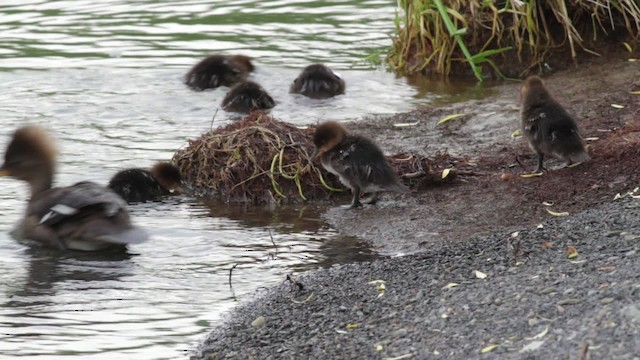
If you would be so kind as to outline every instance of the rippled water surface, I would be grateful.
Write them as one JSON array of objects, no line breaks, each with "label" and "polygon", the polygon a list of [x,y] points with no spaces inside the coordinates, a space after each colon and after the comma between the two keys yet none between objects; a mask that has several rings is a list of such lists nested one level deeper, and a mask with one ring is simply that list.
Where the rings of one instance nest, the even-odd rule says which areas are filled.
[{"label": "rippled water surface", "polygon": [[[279,101],[273,115],[302,125],[326,119],[357,119],[367,114],[403,112],[436,97],[387,72],[368,69],[362,58],[388,45],[395,12],[393,1],[228,1],[74,0],[62,1],[1,0],[0,7],[0,107],[4,131],[0,135],[0,148],[3,152],[12,130],[28,122],[48,127],[57,139],[60,150],[57,183],[64,185],[83,179],[105,183],[118,169],[137,166],[147,167],[157,160],[169,160],[175,150],[207,129],[226,89],[194,93],[181,84],[183,73],[201,57],[211,53],[241,53],[254,57],[258,70],[253,76]],[[289,272],[376,256],[354,239],[341,237],[319,220],[320,209],[309,206],[274,210],[230,208],[218,203],[205,203],[185,196],[131,207],[135,222],[152,232],[152,241],[132,247],[126,255],[65,254],[27,247],[14,241],[8,233],[25,209],[26,185],[3,177],[0,194],[0,358],[57,359],[172,359],[185,357],[223,313],[254,289],[282,281]],[[311,62],[327,62],[347,79],[347,94],[331,100],[312,101],[289,95],[286,89],[301,67]],[[215,126],[229,121],[228,113],[217,112]],[[231,284],[229,288],[229,269],[236,264]]]}]

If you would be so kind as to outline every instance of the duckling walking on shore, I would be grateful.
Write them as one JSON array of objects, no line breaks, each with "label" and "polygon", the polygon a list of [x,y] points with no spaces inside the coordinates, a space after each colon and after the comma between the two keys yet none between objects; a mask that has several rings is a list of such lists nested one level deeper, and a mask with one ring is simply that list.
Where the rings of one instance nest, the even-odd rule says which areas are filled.
[{"label": "duckling walking on shore", "polygon": [[228,112],[249,113],[256,110],[267,110],[273,108],[276,104],[272,97],[257,83],[250,81],[243,81],[232,87],[223,99],[222,104],[223,109]]},{"label": "duckling walking on shore", "polygon": [[387,162],[380,148],[372,141],[362,136],[348,133],[346,129],[337,122],[331,121],[322,124],[317,128],[313,139],[316,149],[313,158],[319,158],[324,168],[338,177],[343,184],[351,189],[353,197],[349,208],[356,208],[362,205],[359,199],[360,192],[371,193],[371,197],[364,203],[372,203],[376,201],[377,192],[382,191],[407,192],[408,188],[400,182],[396,175]]},{"label": "duckling walking on shore", "polygon": [[538,163],[536,173],[544,171],[543,160],[545,155],[551,155],[564,161],[569,165],[586,161],[590,159],[585,148],[584,143],[578,131],[576,121],[550,94],[544,86],[542,79],[537,76],[528,77],[521,89],[522,106],[521,111],[521,120],[522,132],[537,155]]},{"label": "duckling walking on shore", "polygon": [[328,98],[345,93],[345,81],[328,67],[322,64],[312,64],[303,69],[301,73],[293,82],[290,87],[290,93],[297,93],[315,99],[321,99]]},{"label": "duckling walking on shore", "polygon": [[126,207],[126,203],[116,194],[103,186],[86,181],[67,187],[52,187],[55,168],[56,151],[52,140],[42,128],[27,126],[17,130],[7,148],[3,164],[0,168],[0,176],[11,176],[29,183],[31,194],[24,219],[19,223],[16,233],[19,237],[29,239],[44,245],[65,250],[70,249],[74,250],[93,251],[143,242],[148,238],[148,233],[132,225]]},{"label": "duckling walking on shore", "polygon": [[191,68],[185,77],[185,84],[194,90],[199,91],[216,88],[220,86],[231,86],[245,79],[254,68],[249,57],[241,55],[228,56],[220,55],[213,55],[205,58]]},{"label": "duckling walking on shore", "polygon": [[177,194],[181,193],[181,177],[179,169],[170,163],[162,162],[157,162],[150,170],[138,168],[134,168],[122,170],[115,174],[109,182],[108,187],[123,198],[126,202],[143,202],[158,199],[166,195]]}]

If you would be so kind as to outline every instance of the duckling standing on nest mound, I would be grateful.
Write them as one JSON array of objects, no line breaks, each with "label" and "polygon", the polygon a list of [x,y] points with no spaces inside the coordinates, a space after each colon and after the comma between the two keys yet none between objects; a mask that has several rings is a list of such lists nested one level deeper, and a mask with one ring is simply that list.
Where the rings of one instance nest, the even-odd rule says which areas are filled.
[{"label": "duckling standing on nest mound", "polygon": [[163,162],[158,162],[149,170],[137,168],[122,170],[115,174],[109,182],[108,187],[123,198],[126,202],[142,202],[157,199],[163,196],[174,194],[179,194],[181,191],[181,176],[178,168],[169,163]]},{"label": "duckling standing on nest mound", "polygon": [[248,76],[250,72],[254,71],[254,67],[249,57],[241,55],[230,56],[214,55],[205,58],[195,65],[185,76],[185,84],[194,90],[198,91],[216,88],[220,86],[231,86],[243,80]]},{"label": "duckling standing on nest mound", "polygon": [[552,155],[562,160],[566,161],[567,165],[589,161],[589,156],[586,151],[583,140],[578,132],[577,125],[574,119],[549,93],[544,86],[542,79],[537,76],[528,77],[521,89],[522,106],[521,111],[521,120],[522,132],[529,142],[530,146],[538,156],[538,165],[535,172],[540,173],[544,170],[543,163],[544,155]]},{"label": "duckling standing on nest mound", "polygon": [[318,126],[313,139],[316,149],[312,157],[314,159],[319,157],[324,168],[338,177],[343,184],[351,189],[353,196],[349,209],[362,206],[359,199],[360,191],[373,194],[363,203],[375,203],[378,191],[384,190],[398,192],[407,192],[408,188],[399,181],[396,175],[386,160],[380,148],[372,141],[362,136],[349,134],[345,128],[337,122],[329,121]]},{"label": "duckling standing on nest mound", "polygon": [[42,128],[27,126],[16,131],[6,151],[4,163],[0,169],[0,176],[11,176],[29,183],[31,196],[28,202],[25,218],[21,221],[16,230],[18,236],[41,243],[43,245],[63,249],[92,251],[115,247],[123,248],[128,244],[144,242],[149,237],[146,232],[132,225],[126,208],[126,204],[118,195],[106,188],[88,181],[80,182],[72,186],[52,188],[56,151],[52,140]]},{"label": "duckling standing on nest mound", "polygon": [[244,81],[231,88],[222,101],[222,106],[225,111],[230,112],[249,113],[256,110],[267,110],[272,108],[275,106],[275,102],[271,96],[257,83],[250,81]]},{"label": "duckling standing on nest mound", "polygon": [[345,81],[328,67],[322,64],[313,64],[306,67],[302,72],[293,82],[290,87],[290,93],[297,93],[315,99],[321,99],[328,98],[345,93]]}]

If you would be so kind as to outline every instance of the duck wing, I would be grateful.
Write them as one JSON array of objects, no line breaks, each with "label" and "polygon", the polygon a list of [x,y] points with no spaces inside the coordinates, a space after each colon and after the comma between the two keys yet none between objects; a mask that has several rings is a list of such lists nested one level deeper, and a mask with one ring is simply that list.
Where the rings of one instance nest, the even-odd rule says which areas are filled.
[{"label": "duck wing", "polygon": [[135,227],[131,224],[124,200],[114,192],[96,183],[85,181],[68,187],[54,188],[39,194],[30,201],[27,211],[27,216],[37,221],[39,226],[48,228],[64,241],[105,242],[115,244],[124,244],[139,243],[145,241],[148,237],[145,231]]}]

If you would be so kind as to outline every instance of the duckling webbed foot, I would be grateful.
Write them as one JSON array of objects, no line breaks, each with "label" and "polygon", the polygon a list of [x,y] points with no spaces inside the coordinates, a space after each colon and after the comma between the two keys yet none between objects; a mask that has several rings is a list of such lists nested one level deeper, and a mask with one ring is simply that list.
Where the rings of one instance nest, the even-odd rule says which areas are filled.
[{"label": "duckling webbed foot", "polygon": [[367,197],[362,199],[361,203],[364,204],[375,204],[377,201],[377,192],[373,192],[368,196]]},{"label": "duckling webbed foot", "polygon": [[359,188],[355,188],[357,189],[353,189],[353,195],[351,204],[343,206],[345,208],[350,209],[354,209],[360,207],[362,207],[362,203],[359,200],[359,196],[360,192]]}]

